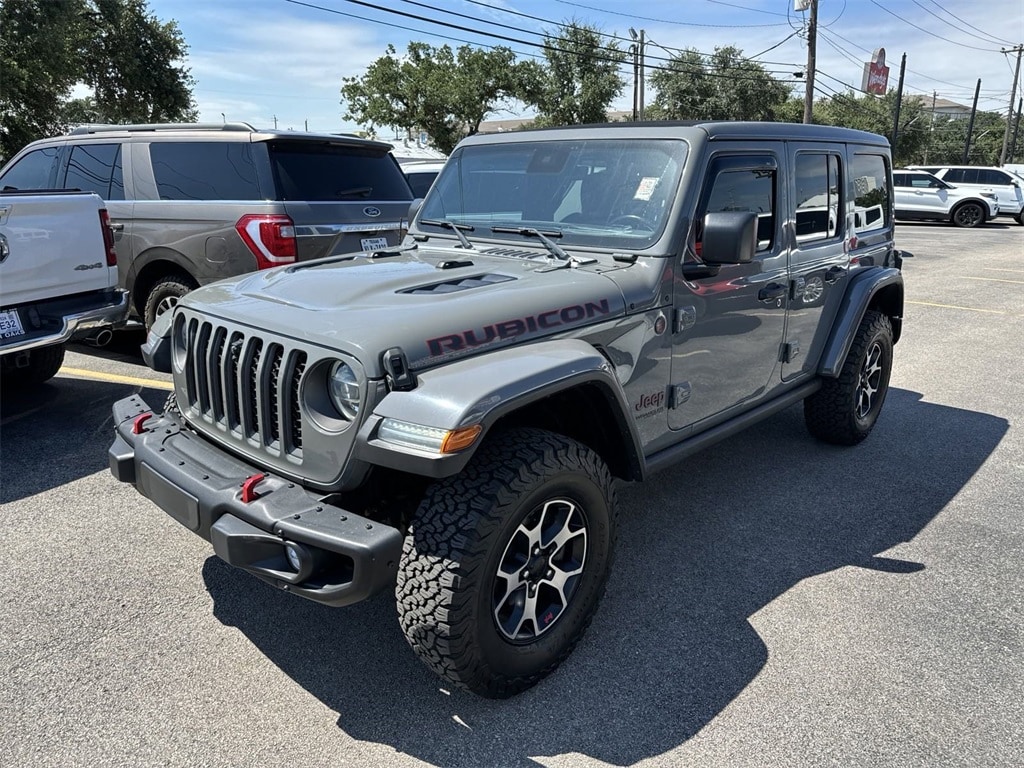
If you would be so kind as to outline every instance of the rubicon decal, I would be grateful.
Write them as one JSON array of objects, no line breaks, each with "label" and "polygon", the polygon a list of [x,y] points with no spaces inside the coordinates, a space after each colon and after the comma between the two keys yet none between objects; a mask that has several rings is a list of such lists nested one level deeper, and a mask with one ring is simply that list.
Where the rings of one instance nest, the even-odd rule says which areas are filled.
[{"label": "rubicon decal", "polygon": [[426,341],[430,356],[436,356],[485,345],[498,340],[505,340],[526,334],[574,324],[586,320],[611,314],[608,299],[597,302],[589,302],[547,311],[535,315],[512,319],[448,335],[433,338]]}]

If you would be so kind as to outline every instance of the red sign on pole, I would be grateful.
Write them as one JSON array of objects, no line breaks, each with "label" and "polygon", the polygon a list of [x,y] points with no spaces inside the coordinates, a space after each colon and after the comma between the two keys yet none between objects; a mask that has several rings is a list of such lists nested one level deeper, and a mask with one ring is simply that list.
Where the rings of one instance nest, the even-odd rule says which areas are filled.
[{"label": "red sign on pole", "polygon": [[861,90],[876,95],[885,95],[887,88],[889,69],[885,64],[885,48],[879,48],[874,51],[872,60],[864,65]]}]

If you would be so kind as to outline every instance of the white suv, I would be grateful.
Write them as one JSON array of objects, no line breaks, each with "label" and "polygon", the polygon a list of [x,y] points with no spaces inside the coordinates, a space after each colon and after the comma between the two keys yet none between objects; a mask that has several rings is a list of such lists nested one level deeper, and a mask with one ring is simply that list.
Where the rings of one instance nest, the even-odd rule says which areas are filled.
[{"label": "white suv", "polygon": [[1024,224],[1024,194],[1021,189],[1024,184],[1018,176],[1001,168],[958,165],[956,166],[909,166],[916,170],[923,170],[931,173],[946,182],[966,190],[988,191],[997,194],[1000,215],[1013,216],[1019,223]]},{"label": "white suv", "polygon": [[960,227],[974,227],[991,220],[999,213],[1000,208],[994,192],[958,188],[923,170],[903,169],[893,171],[895,211],[896,219],[935,220],[949,221]]}]

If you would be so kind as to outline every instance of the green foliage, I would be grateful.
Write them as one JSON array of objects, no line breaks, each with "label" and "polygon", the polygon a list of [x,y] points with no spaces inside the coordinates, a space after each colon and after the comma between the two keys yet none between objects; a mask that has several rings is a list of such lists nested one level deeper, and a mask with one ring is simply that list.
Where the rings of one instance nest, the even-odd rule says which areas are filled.
[{"label": "green foliage", "polygon": [[85,52],[85,81],[94,88],[98,122],[121,123],[150,123],[195,120],[196,113],[191,93],[194,82],[189,73],[179,63],[187,53],[187,46],[175,21],[162,22],[149,12],[146,0],[92,0],[96,11],[89,19],[88,45]]},{"label": "green foliage", "polygon": [[[928,138],[919,159],[913,161],[920,164],[962,164],[969,118],[937,117],[928,131]],[[1002,116],[995,113],[980,112],[976,115],[968,160],[967,164],[997,166],[1005,133],[1006,121]]]},{"label": "green foliage", "polygon": [[80,54],[84,41],[84,20],[87,7],[85,0],[0,0],[0,158],[8,158],[32,140],[61,132],[67,125],[63,110],[71,90],[82,76]]},{"label": "green foliage", "polygon": [[554,126],[606,122],[609,104],[625,89],[625,83],[617,72],[627,57],[627,52],[620,50],[614,42],[605,43],[596,28],[573,21],[563,26],[557,35],[545,35],[544,52],[547,68],[534,65],[536,74],[535,87],[523,100],[537,108],[538,114],[535,124],[539,126]]},{"label": "green foliage", "polygon": [[463,46],[455,52],[447,45],[437,48],[424,43],[409,43],[406,55],[400,58],[392,45],[388,47],[386,55],[373,62],[362,77],[344,78],[341,90],[343,104],[347,110],[345,118],[372,129],[381,126],[393,126],[410,132],[424,130],[430,135],[436,147],[449,154],[462,137],[477,132],[482,121],[504,103],[521,98],[533,87],[536,72],[530,65],[516,62],[514,53],[510,49],[499,47],[489,51]]},{"label": "green foliage", "polygon": [[[148,12],[147,0],[0,0],[0,131],[0,157],[9,157],[31,140],[58,134],[77,122],[153,122],[195,119],[195,111],[191,95],[192,79],[180,63],[188,49],[175,22],[162,23]],[[80,84],[93,88],[93,97],[70,100],[71,88]]]},{"label": "green foliage", "polygon": [[706,56],[693,49],[687,49],[676,55],[663,68],[651,72],[650,81],[657,93],[649,110],[650,116],[656,119],[677,120],[711,120],[774,121],[791,118],[786,108],[790,95],[789,87],[768,74],[760,64],[743,58],[741,50],[732,46],[716,47],[713,54]]}]

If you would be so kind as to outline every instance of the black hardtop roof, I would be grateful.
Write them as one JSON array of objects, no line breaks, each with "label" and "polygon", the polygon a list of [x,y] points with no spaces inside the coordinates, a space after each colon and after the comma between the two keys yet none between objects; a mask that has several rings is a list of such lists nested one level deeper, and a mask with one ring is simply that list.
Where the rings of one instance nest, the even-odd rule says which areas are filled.
[{"label": "black hardtop roof", "polygon": [[386,152],[392,148],[391,144],[344,133],[323,133],[270,129],[258,129],[245,122],[227,122],[223,123],[194,123],[116,124],[83,125],[71,130],[68,135],[45,140],[64,140],[74,137],[92,137],[101,138],[114,134],[120,136],[137,134],[142,135],[180,138],[188,136],[194,138],[199,134],[227,136],[244,134],[249,141],[269,141],[280,140],[327,143],[366,147]]},{"label": "black hardtop roof", "polygon": [[568,133],[579,132],[581,136],[593,133],[611,136],[619,132],[635,132],[638,138],[660,138],[683,137],[699,130],[711,140],[810,140],[860,143],[881,146],[889,146],[888,138],[874,133],[841,127],[807,124],[772,122],[702,121],[646,121],[604,123],[529,129],[492,134],[477,134],[464,140],[469,143],[484,143],[497,140],[515,141],[517,136],[533,139],[548,135],[566,138]]}]

